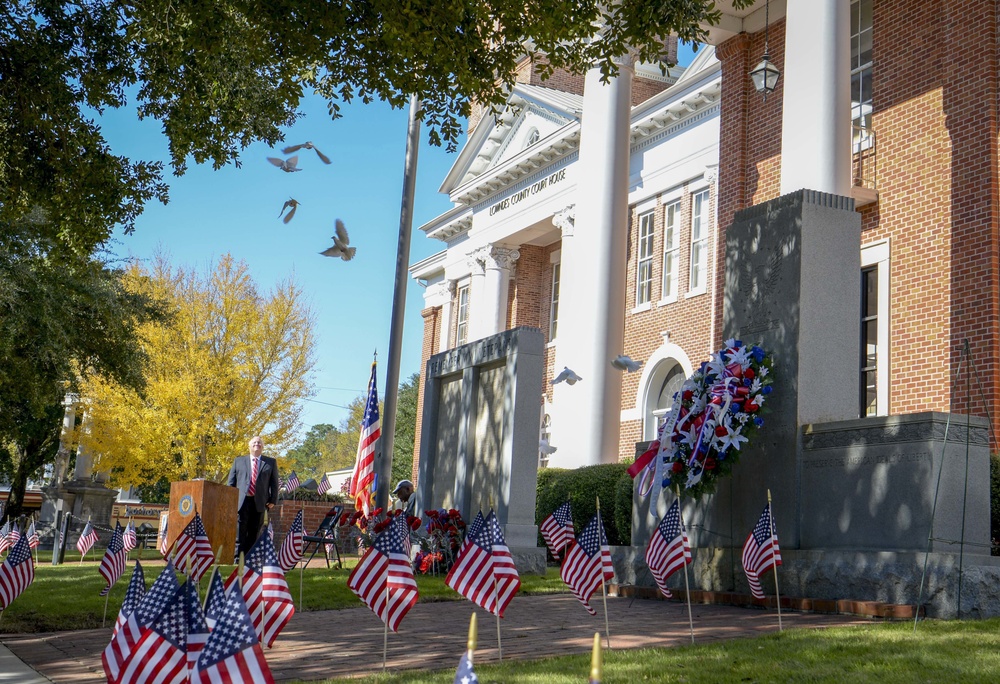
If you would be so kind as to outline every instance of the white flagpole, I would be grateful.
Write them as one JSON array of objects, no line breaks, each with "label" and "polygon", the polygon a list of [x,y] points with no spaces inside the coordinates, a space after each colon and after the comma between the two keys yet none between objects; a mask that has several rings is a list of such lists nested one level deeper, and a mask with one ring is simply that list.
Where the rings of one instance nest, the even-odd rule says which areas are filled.
[{"label": "white flagpole", "polygon": [[[684,549],[682,540],[682,564],[684,572],[685,586],[685,592],[689,622],[690,635],[692,644],[695,643],[692,611],[688,573],[686,559],[684,559]],[[678,500],[678,513],[681,527],[682,537],[686,536],[682,512],[680,504],[680,490],[679,485],[674,485]]]},{"label": "white flagpole", "polygon": [[[608,613],[607,606],[607,600],[606,583],[603,574],[603,559],[602,557],[600,565],[602,596],[605,616],[606,632],[607,641],[609,650],[611,649]],[[599,496],[596,499],[596,507],[600,529],[603,530],[603,523],[600,516],[600,505]],[[603,555],[603,538],[599,540],[599,554]]]},{"label": "white flagpole", "polygon": [[387,649],[388,629],[389,609],[390,611],[389,602],[390,598],[389,594],[388,571],[388,566],[386,572],[386,594],[385,611],[384,626],[383,649],[383,671],[387,670]]},{"label": "white flagpole", "polygon": [[[779,586],[778,579],[778,564],[772,560],[776,594],[777,611],[778,615],[779,631],[783,631],[782,623]],[[771,542],[773,545],[773,540],[775,536],[774,519],[770,489],[767,490],[770,527]]]}]

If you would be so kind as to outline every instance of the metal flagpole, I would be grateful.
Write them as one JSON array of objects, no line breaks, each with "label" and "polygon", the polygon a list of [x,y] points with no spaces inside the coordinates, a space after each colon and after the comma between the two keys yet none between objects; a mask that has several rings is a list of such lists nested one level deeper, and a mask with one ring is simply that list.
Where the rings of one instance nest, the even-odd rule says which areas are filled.
[{"label": "metal flagpole", "polygon": [[[303,601],[303,578],[305,566],[305,562],[300,564],[300,581],[299,604],[299,610],[304,610]],[[304,519],[304,499],[303,501],[301,510],[303,518],[303,535],[305,530]],[[326,550],[324,547],[324,553]],[[300,563],[302,560],[300,557]],[[304,556],[304,551],[302,555]]]},{"label": "metal flagpole", "polygon": [[[408,268],[419,141],[420,123],[419,114],[421,107],[419,99],[415,93],[410,99],[399,228],[388,355],[386,370],[386,383],[381,440],[381,457],[376,466],[380,482],[388,482],[391,478],[391,471],[399,378],[399,374],[408,272]],[[388,508],[389,487],[382,485],[376,493],[376,507]]]},{"label": "metal flagpole", "polygon": [[388,623],[390,607],[389,602],[390,601],[388,575],[389,570],[387,565],[386,572],[386,593],[384,625],[383,648],[383,671],[387,670],[387,649],[388,627]]},{"label": "metal flagpole", "polygon": [[685,587],[685,592],[689,622],[691,641],[693,645],[695,642],[693,626],[693,621],[689,582],[688,576],[687,563],[684,557],[683,536],[686,535],[682,512],[680,504],[680,489],[678,484],[675,489],[678,500],[678,514],[680,522],[682,537],[682,566],[684,571]]},{"label": "metal flagpole", "polygon": [[[604,608],[607,640],[609,649],[611,649],[608,613],[606,600],[607,596],[604,576],[603,563],[603,557],[599,565],[602,593],[602,597]],[[598,518],[600,526],[600,531],[603,531],[603,523],[600,516],[600,507],[599,496],[596,497],[596,506]],[[603,537],[599,541],[599,555],[603,555]]]},{"label": "metal flagpole", "polygon": [[[779,627],[779,631],[783,631],[780,601],[780,594],[778,582],[778,564],[774,561],[772,553],[773,574],[775,583],[776,597]],[[769,523],[772,547],[774,542],[775,532],[773,509],[770,489],[768,487],[767,494],[768,501]]]}]

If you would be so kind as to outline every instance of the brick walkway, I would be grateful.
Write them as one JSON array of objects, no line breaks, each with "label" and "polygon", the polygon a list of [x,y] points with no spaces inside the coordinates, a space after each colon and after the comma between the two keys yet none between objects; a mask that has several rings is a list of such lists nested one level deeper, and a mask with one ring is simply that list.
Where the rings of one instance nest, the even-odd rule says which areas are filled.
[{"label": "brick walkway", "polygon": [[[277,681],[309,680],[381,672],[383,625],[367,608],[297,613],[266,656]],[[501,623],[504,659],[536,659],[540,657],[590,652],[594,633],[605,625],[598,595],[594,603],[599,615],[591,618],[575,598],[567,594],[515,598]],[[418,604],[407,615],[398,634],[388,634],[388,666],[390,670],[410,669],[433,670],[454,668],[464,647],[472,603],[465,601]],[[54,682],[105,683],[100,655],[110,638],[110,628],[38,635],[6,636],[0,640],[13,654]],[[667,647],[691,643],[686,604],[653,600],[608,597],[608,608],[612,648]],[[776,612],[772,611],[711,605],[692,606],[696,643],[751,636],[778,631]],[[870,623],[868,619],[844,615],[782,612],[784,629]],[[495,618],[477,608],[479,627],[477,662],[492,662],[498,659]]]}]

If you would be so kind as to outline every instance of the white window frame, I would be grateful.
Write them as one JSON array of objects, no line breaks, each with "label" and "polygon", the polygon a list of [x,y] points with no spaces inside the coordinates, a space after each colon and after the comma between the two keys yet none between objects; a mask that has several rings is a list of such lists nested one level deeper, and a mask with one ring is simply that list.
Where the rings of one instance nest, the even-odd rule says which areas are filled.
[{"label": "white window frame", "polygon": [[[872,18],[874,0],[852,0],[850,8],[851,24],[851,66],[852,136],[854,153],[867,149],[872,143],[871,136],[865,132],[871,130],[873,61],[872,54],[873,29]],[[863,15],[861,11],[863,3],[868,6],[868,20],[862,24]],[[868,50],[868,59],[862,63],[861,58],[863,44]],[[868,98],[863,97],[866,85],[868,89]],[[855,97],[855,84],[857,80],[857,97]],[[854,130],[855,125],[862,130]]]},{"label": "white window frame", "polygon": [[[690,195],[691,227],[689,261],[689,288],[686,296],[693,296],[703,294],[707,291],[710,240],[712,228],[712,217],[710,209],[711,198],[709,187],[701,187],[691,190]],[[701,212],[697,211],[698,207],[698,198],[703,196],[704,200],[701,204]],[[700,277],[696,283],[696,265],[698,266],[697,273]],[[700,255],[697,260],[695,256],[696,252]]]},{"label": "white window frame", "polygon": [[[682,205],[681,198],[670,200],[664,204],[663,257],[661,279],[661,294],[660,305],[677,301],[679,286],[679,254]],[[668,261],[673,266],[668,270]]]},{"label": "white window frame", "polygon": [[552,262],[552,273],[550,303],[549,322],[549,343],[555,342],[557,337],[559,302],[559,291],[561,276],[561,261],[556,260]]},{"label": "white window frame", "polygon": [[[890,246],[888,240],[878,242],[863,246],[861,250],[861,270],[876,269],[878,299],[876,344],[876,417],[889,415],[890,356],[889,351],[890,329]],[[859,395],[864,389],[859,386]]]},{"label": "white window frame", "polygon": [[[469,308],[470,290],[470,283],[467,282],[458,286],[456,294],[456,327],[455,348],[464,344],[468,341]],[[465,299],[464,305],[462,299],[464,293]]]},{"label": "white window frame", "polygon": [[[649,306],[652,300],[653,265],[655,238],[655,209],[651,208],[637,214],[638,225],[635,303],[636,307]],[[645,268],[645,276],[642,274]]]}]

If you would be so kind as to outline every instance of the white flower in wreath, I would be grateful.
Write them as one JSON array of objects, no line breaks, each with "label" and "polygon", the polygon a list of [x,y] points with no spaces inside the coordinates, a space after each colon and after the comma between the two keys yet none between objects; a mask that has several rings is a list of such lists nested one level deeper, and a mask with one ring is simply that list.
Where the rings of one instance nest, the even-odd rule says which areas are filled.
[{"label": "white flower in wreath", "polygon": [[739,363],[744,370],[749,366],[749,361],[751,354],[751,349],[746,345],[733,352],[728,353],[729,361],[730,364],[735,363]]},{"label": "white flower in wreath", "polygon": [[704,472],[702,468],[692,468],[688,473],[687,483],[686,481],[685,487],[689,489],[693,487],[699,483],[702,478],[703,472]]},{"label": "white flower in wreath", "polygon": [[736,417],[741,425],[745,425],[750,418],[750,415],[744,412],[740,412]]},{"label": "white flower in wreath", "polygon": [[762,378],[767,376],[769,372],[768,368],[765,366],[761,366],[758,372],[758,376]]},{"label": "white flower in wreath", "polygon": [[697,442],[699,429],[693,425],[692,425],[689,430],[681,431],[683,436],[680,441],[683,444],[692,449]]},{"label": "white flower in wreath", "polygon": [[725,372],[726,364],[722,354],[714,354],[706,367],[708,373],[713,374],[717,377],[723,377]]},{"label": "white flower in wreath", "polygon": [[762,406],[765,401],[765,394],[758,394],[754,396],[753,401],[758,407]]},{"label": "white flower in wreath", "polygon": [[721,453],[731,447],[739,452],[740,449],[740,444],[748,442],[748,438],[742,435],[740,430],[736,430],[727,427],[727,434],[719,438],[720,444],[721,446],[719,450]]},{"label": "white flower in wreath", "polygon": [[759,393],[762,387],[759,377],[755,377],[750,386],[749,390],[751,394],[755,394]]}]

